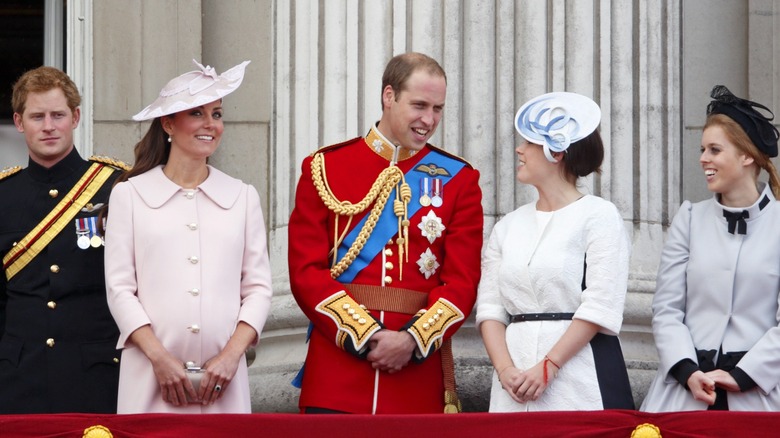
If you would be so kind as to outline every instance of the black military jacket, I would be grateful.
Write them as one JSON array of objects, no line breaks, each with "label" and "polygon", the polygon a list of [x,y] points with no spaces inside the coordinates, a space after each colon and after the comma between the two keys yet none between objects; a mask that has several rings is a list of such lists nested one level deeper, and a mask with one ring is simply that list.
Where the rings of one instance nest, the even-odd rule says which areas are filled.
[{"label": "black military jacket", "polygon": [[[97,217],[101,206],[107,204],[112,184],[120,172],[116,170],[94,196],[38,256],[8,281],[5,269],[0,276],[0,413],[115,412],[120,356],[116,348],[119,332],[107,306],[104,276],[103,248],[98,241],[82,250],[77,243],[77,239],[91,232],[83,227],[93,221],[89,217]],[[74,150],[57,164],[47,169],[30,160],[27,168],[0,180],[0,258],[4,256],[54,208],[79,180],[91,165]]]}]

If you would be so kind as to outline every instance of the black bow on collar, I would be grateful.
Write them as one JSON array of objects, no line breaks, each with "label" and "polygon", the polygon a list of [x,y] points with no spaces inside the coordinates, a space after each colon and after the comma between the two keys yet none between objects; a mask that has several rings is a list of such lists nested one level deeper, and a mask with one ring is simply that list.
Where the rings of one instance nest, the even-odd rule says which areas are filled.
[{"label": "black bow on collar", "polygon": [[726,219],[728,223],[728,233],[734,234],[736,229],[738,234],[745,235],[746,233],[747,226],[745,218],[749,218],[749,212],[745,210],[738,212],[731,212],[723,209],[723,215]]}]

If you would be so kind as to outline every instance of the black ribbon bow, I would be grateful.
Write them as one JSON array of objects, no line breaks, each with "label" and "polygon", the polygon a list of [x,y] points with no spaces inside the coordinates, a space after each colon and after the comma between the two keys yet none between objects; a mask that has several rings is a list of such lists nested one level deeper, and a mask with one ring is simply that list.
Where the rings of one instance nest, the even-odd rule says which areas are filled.
[{"label": "black ribbon bow", "polygon": [[736,229],[738,234],[745,235],[746,233],[747,226],[745,218],[749,218],[749,213],[746,209],[740,212],[732,212],[723,210],[723,215],[726,219],[728,223],[728,233],[734,234]]}]

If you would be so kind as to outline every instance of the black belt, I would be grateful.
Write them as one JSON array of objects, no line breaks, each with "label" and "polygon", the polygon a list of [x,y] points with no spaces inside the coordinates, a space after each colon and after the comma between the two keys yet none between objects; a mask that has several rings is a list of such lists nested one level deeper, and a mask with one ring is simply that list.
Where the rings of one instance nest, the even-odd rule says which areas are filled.
[{"label": "black belt", "polygon": [[574,313],[526,313],[524,314],[510,315],[510,323],[523,322],[530,321],[553,320],[570,320],[574,317]]}]

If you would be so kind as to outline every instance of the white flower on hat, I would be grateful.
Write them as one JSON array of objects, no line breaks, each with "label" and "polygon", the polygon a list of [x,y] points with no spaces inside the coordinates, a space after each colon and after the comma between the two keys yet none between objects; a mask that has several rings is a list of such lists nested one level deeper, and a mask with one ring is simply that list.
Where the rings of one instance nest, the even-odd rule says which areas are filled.
[{"label": "white flower on hat", "polygon": [[551,152],[565,152],[570,145],[590,135],[599,126],[601,115],[600,107],[588,97],[579,94],[567,92],[554,92],[539,96],[525,103],[518,111],[515,117],[515,126],[518,132],[529,142],[542,145],[546,158],[552,162],[556,162]]},{"label": "white flower on hat", "polygon": [[157,100],[132,117],[137,121],[148,120],[193,108],[213,102],[235,91],[242,82],[245,70],[250,61],[245,61],[219,75],[212,66],[204,66],[195,60],[192,60],[199,69],[181,75],[169,81],[159,94]]}]

